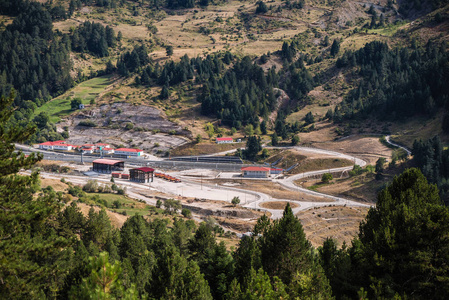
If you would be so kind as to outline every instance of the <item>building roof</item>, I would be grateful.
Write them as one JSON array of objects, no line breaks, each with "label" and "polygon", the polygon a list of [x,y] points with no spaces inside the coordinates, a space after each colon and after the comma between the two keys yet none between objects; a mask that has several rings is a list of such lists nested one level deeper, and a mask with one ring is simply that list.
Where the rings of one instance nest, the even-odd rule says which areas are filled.
[{"label": "building roof", "polygon": [[145,167],[140,167],[142,168],[137,168],[132,170],[138,170],[146,173],[149,172],[154,172],[154,169],[153,168]]},{"label": "building roof", "polygon": [[270,170],[270,168],[266,167],[261,167],[252,166],[248,167],[244,167],[240,169],[243,171],[264,171],[269,172]]},{"label": "building roof", "polygon": [[283,169],[279,168],[271,168],[271,171],[283,171]]},{"label": "building roof", "polygon": [[87,150],[90,151],[94,149],[92,148],[83,148],[83,150]]},{"label": "building roof", "polygon": [[232,142],[233,138],[231,137],[223,137],[219,138],[216,138],[216,141],[227,141],[231,140]]},{"label": "building roof", "polygon": [[105,159],[97,159],[92,162],[94,163],[110,165],[113,165],[117,163],[123,163],[124,161],[115,160]]},{"label": "building roof", "polygon": [[130,152],[142,152],[144,151],[140,149],[124,148],[118,148],[120,149],[116,149],[115,151]]},{"label": "building roof", "polygon": [[60,140],[59,141],[55,141],[53,142],[49,141],[47,142],[41,143],[38,145],[46,145],[51,146],[63,144],[66,145],[65,143],[67,142]]},{"label": "building roof", "polygon": [[84,144],[81,146],[86,147],[92,147],[96,145],[92,144]]}]

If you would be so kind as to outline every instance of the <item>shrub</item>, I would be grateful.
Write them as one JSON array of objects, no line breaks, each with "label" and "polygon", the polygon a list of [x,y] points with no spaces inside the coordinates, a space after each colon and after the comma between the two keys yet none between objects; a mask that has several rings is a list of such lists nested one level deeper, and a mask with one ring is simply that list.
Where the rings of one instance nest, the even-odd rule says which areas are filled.
[{"label": "shrub", "polygon": [[190,210],[186,208],[183,208],[181,213],[184,217],[189,218],[193,217],[192,216],[192,214]]},{"label": "shrub", "polygon": [[83,191],[88,192],[96,192],[98,189],[98,184],[96,180],[88,180],[88,181],[83,187]]},{"label": "shrub", "polygon": [[97,124],[94,122],[90,120],[85,120],[78,123],[79,126],[93,127],[97,127]]},{"label": "shrub", "polygon": [[121,208],[121,202],[119,200],[115,200],[113,203],[112,207],[117,209]]},{"label": "shrub", "polygon": [[332,174],[330,173],[324,173],[321,180],[322,180],[323,183],[329,183],[333,178]]},{"label": "shrub", "polygon": [[126,122],[125,128],[126,130],[130,130],[134,128],[134,124],[130,122],[128,122],[127,124]]}]

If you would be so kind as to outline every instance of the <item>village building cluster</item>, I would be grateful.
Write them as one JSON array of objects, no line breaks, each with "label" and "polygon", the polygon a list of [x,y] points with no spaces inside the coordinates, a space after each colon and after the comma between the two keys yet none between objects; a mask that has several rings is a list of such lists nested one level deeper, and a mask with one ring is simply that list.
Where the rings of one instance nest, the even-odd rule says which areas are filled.
[{"label": "village building cluster", "polygon": [[140,149],[126,148],[120,148],[116,149],[112,148],[110,144],[104,143],[91,144],[75,145],[70,144],[64,141],[60,140],[61,141],[47,142],[38,144],[38,148],[44,150],[57,151],[76,152],[84,154],[93,154],[97,153],[101,155],[112,155],[120,157],[139,157],[144,156],[144,152]]}]

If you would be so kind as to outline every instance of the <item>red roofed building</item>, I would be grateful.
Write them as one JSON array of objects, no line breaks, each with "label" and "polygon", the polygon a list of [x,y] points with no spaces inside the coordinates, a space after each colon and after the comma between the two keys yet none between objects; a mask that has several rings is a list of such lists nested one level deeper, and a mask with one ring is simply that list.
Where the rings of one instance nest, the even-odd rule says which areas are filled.
[{"label": "red roofed building", "polygon": [[102,143],[97,143],[96,146],[97,148],[101,147],[108,148],[110,147],[110,144]]},{"label": "red roofed building", "polygon": [[131,169],[129,170],[130,176],[130,181],[132,181],[144,183],[153,182],[153,179],[154,169],[147,167],[142,167],[140,168]]},{"label": "red roofed building", "polygon": [[270,174],[274,174],[278,175],[276,174],[281,174],[283,171],[283,169],[279,168],[271,168],[270,170]]},{"label": "red roofed building", "polygon": [[[102,147],[100,151],[100,147],[96,148],[95,151],[95,152],[100,153],[102,152],[104,154],[112,154],[114,153],[114,149],[112,148],[104,147],[100,146]],[[98,147],[98,144],[97,145]]]},{"label": "red roofed building", "polygon": [[90,148],[84,147],[80,150],[85,154],[87,153],[92,154],[94,152],[94,148]]},{"label": "red roofed building", "polygon": [[247,167],[241,168],[242,174],[243,177],[252,178],[268,178],[270,174],[270,168],[266,167],[262,167],[250,166],[252,167]]},{"label": "red roofed building", "polygon": [[116,149],[114,152],[115,155],[126,156],[143,156],[143,150],[139,149],[123,148],[118,148],[120,149]]},{"label": "red roofed building", "polygon": [[46,142],[39,144],[39,149],[48,150],[63,150],[67,151],[72,150],[72,145],[68,144],[64,141],[60,140],[61,141],[47,142]]},{"label": "red roofed building", "polygon": [[94,149],[97,147],[93,144],[83,144],[82,146],[83,150],[85,148],[90,148]]},{"label": "red roofed building", "polygon": [[96,172],[103,173],[110,173],[113,171],[123,171],[124,169],[124,161],[105,159],[97,159],[93,161],[93,166],[92,170]]},{"label": "red roofed building", "polygon": [[233,143],[233,138],[231,137],[218,137],[220,138],[216,138],[216,143],[218,144],[229,143]]}]

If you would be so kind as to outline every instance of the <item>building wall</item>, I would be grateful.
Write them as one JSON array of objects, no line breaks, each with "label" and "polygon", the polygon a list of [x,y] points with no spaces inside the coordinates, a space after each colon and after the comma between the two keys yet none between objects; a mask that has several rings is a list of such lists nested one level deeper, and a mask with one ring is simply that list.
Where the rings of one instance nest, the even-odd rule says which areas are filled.
[{"label": "building wall", "polygon": [[66,145],[60,146],[57,145],[53,146],[54,150],[61,150],[68,151],[72,150],[72,146],[68,145]]},{"label": "building wall", "polygon": [[217,144],[229,143],[233,143],[233,141],[231,140],[227,141],[227,140],[223,141],[216,141]]},{"label": "building wall", "polygon": [[142,152],[131,152],[119,151],[115,151],[114,155],[115,154],[119,155],[134,156],[141,156],[142,154]]},{"label": "building wall", "polygon": [[244,172],[243,176],[249,178],[267,178],[268,176],[268,171],[244,171]]}]

